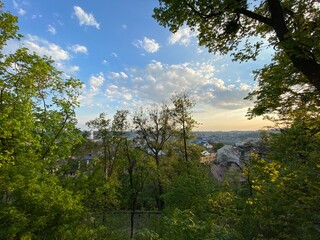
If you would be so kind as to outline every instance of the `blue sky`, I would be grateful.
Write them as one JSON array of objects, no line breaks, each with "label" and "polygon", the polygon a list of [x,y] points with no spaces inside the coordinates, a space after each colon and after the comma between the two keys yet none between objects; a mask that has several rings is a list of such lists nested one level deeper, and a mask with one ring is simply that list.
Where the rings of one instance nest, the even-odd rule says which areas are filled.
[{"label": "blue sky", "polygon": [[[253,104],[242,99],[255,87],[252,74],[252,70],[259,68],[270,60],[271,51],[267,49],[261,54],[256,62],[236,63],[228,56],[209,54],[206,49],[198,46],[196,34],[186,27],[181,28],[176,34],[170,33],[168,29],[161,27],[152,17],[153,8],[159,4],[156,0],[119,0],[115,1],[83,0],[4,0],[5,8],[18,17],[20,30],[24,37],[20,44],[41,55],[51,56],[55,61],[57,68],[65,72],[65,76],[71,76],[79,79],[84,83],[80,98],[80,107],[77,111],[79,127],[83,127],[86,121],[93,119],[100,113],[104,112],[111,117],[117,109],[127,109],[131,111],[140,107],[145,107],[153,103],[169,102],[172,94],[185,90],[189,91],[197,104],[194,110],[194,116],[198,122],[202,123],[197,130],[254,130],[270,124],[259,119],[247,121],[245,117],[247,109]],[[17,42],[11,42],[8,46],[9,51],[17,47]]]}]

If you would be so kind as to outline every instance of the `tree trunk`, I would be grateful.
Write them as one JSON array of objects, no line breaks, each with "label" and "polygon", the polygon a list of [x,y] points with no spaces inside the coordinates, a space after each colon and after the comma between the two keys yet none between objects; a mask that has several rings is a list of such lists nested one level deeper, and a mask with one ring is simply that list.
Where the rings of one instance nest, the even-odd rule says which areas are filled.
[{"label": "tree trunk", "polygon": [[187,139],[185,126],[185,122],[183,119],[183,139],[184,147],[185,161],[188,162],[188,158],[187,147]]},{"label": "tree trunk", "polygon": [[158,194],[156,198],[157,207],[160,212],[162,210],[164,206],[164,202],[161,198],[161,197],[163,193],[163,188],[160,178],[160,174],[159,170],[160,172],[159,166],[160,162],[159,161],[159,153],[157,152],[155,156],[156,163],[157,167],[157,180]]},{"label": "tree trunk", "polygon": [[292,38],[288,29],[285,22],[283,10],[281,4],[279,0],[268,0],[268,4],[271,15],[271,25],[274,29],[279,40],[281,47],[287,55],[293,64],[293,66],[303,73],[308,80],[310,84],[314,86],[319,93],[320,91],[320,65],[315,59],[311,57],[312,53],[306,49],[303,48],[300,43],[299,43]]},{"label": "tree trunk", "polygon": [[134,219],[136,208],[136,201],[137,197],[135,193],[135,195],[132,203],[131,209],[130,222],[130,239],[132,239],[134,234]]}]

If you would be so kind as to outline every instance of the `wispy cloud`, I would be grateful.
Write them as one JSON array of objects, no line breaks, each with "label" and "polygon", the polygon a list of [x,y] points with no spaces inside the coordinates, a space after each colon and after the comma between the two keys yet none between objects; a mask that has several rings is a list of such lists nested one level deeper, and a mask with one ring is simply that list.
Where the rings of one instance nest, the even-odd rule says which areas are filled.
[{"label": "wispy cloud", "polygon": [[87,54],[88,52],[87,47],[79,44],[74,44],[76,45],[72,45],[72,46],[68,48],[75,53],[80,53]]},{"label": "wispy cloud", "polygon": [[74,13],[78,19],[79,21],[80,26],[83,25],[88,26],[92,26],[98,28],[96,29],[100,29],[100,23],[97,22],[93,14],[85,12],[82,8],[78,6],[74,6]]},{"label": "wispy cloud", "polygon": [[19,4],[17,1],[13,0],[13,6],[16,11],[17,11],[18,15],[22,16],[26,14],[26,10],[21,7],[22,4]]},{"label": "wispy cloud", "polygon": [[118,58],[118,57],[117,53],[113,52],[112,51],[111,56],[115,57],[113,58]]},{"label": "wispy cloud", "polygon": [[160,48],[159,42],[158,44],[156,41],[157,40],[147,38],[145,36],[143,40],[139,40],[134,43],[134,45],[138,48],[144,49],[146,52],[151,53],[156,53]]},{"label": "wispy cloud", "polygon": [[47,27],[47,31],[53,35],[55,35],[57,32],[55,28],[51,25],[48,25]]}]

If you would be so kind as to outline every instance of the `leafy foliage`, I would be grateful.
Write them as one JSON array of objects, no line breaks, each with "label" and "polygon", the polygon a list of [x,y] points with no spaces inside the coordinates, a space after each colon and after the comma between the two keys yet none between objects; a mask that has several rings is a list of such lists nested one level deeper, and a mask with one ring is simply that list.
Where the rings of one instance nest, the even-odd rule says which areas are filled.
[{"label": "leafy foliage", "polygon": [[[69,158],[74,145],[81,140],[75,125],[76,123],[74,109],[78,105],[77,101],[78,91],[81,84],[77,79],[62,79],[61,73],[54,68],[52,60],[46,57],[41,57],[33,53],[29,53],[27,49],[21,48],[8,55],[1,53],[0,69],[1,73],[0,84],[0,190],[1,197],[0,208],[1,215],[0,236],[3,239],[54,239],[58,238],[62,239],[71,232],[76,235],[81,232],[81,216],[83,209],[80,204],[80,197],[65,189],[61,186],[58,178],[53,174],[56,168]],[[20,36],[17,32],[18,28],[16,24],[17,18],[1,10],[1,31],[1,52],[9,39],[19,40]]]}]

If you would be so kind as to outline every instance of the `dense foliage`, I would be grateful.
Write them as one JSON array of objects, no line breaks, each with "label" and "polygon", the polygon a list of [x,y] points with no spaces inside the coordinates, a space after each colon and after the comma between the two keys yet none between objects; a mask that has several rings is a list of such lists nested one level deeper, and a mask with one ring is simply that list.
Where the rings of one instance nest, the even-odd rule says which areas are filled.
[{"label": "dense foliage", "polygon": [[[54,68],[50,59],[46,57],[40,57],[33,53],[29,53],[27,49],[21,48],[9,54],[1,54],[0,69],[1,73],[0,86],[0,188],[1,195],[0,212],[0,239],[20,239],[69,238],[71,233],[76,235],[81,232],[81,214],[84,208],[80,205],[79,197],[61,186],[58,179],[53,173],[62,162],[69,157],[74,143],[80,142],[81,138],[75,126],[75,116],[74,109],[77,105],[77,96],[80,83],[77,79],[62,79],[61,73]],[[18,39],[22,36],[17,34],[17,18],[0,9],[1,41],[1,52],[9,39]]]}]

